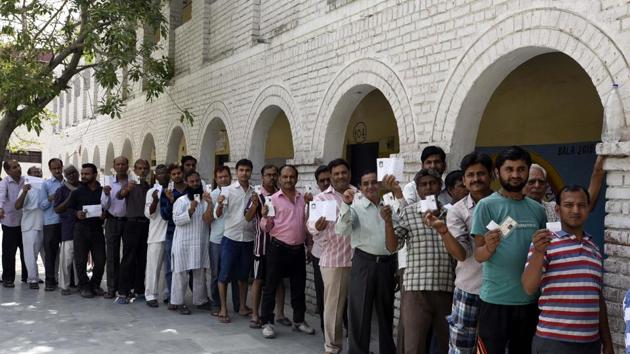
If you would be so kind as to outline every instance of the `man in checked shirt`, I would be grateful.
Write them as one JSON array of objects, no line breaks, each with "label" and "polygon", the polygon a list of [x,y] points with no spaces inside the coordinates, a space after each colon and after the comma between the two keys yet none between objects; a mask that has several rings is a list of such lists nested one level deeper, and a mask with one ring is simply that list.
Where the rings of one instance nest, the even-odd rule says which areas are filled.
[{"label": "man in checked shirt", "polygon": [[[444,247],[440,235],[430,225],[434,219],[429,215],[437,215],[442,207],[438,203],[438,210],[430,210],[421,214],[420,201],[404,208],[398,221],[394,222],[389,218],[385,219],[386,242],[387,249],[393,253],[407,244],[407,266],[403,278],[404,290],[401,301],[401,312],[406,313],[403,317],[404,353],[426,353],[427,341],[431,340],[429,334],[431,327],[437,339],[437,354],[448,353],[448,325],[445,318],[450,314],[454,284],[454,276],[455,262]],[[435,170],[421,169],[414,178],[419,198],[424,199],[431,194],[437,197],[441,189],[442,181],[440,176]]]}]

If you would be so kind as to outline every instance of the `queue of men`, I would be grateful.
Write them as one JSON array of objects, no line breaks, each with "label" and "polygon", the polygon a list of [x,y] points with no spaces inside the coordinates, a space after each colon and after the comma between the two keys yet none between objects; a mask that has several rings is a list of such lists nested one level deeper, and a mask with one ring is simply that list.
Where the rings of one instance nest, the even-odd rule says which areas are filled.
[{"label": "queue of men", "polygon": [[[392,174],[378,179],[376,168],[359,171],[359,186],[350,186],[350,166],[344,159],[335,159],[315,171],[318,193],[310,188],[298,189],[299,173],[295,165],[261,167],[262,186],[251,185],[253,163],[245,158],[235,163],[236,181],[227,167],[215,168],[212,187],[200,178],[195,157],[183,156],[181,164],[157,165],[151,178],[149,161],[138,159],[129,173],[129,161],[123,156],[114,159],[115,177],[100,182],[96,165],[86,163],[78,170],[52,158],[48,164],[52,177],[33,188],[22,175],[18,161],[5,161],[3,167],[8,176],[0,182],[0,219],[3,231],[3,287],[14,288],[16,249],[24,249],[23,280],[33,289],[38,289],[37,258],[40,251],[44,254],[45,290],[71,295],[76,284],[82,298],[102,296],[124,306],[144,297],[147,307],[158,308],[162,299],[168,309],[187,316],[193,313],[184,300],[190,287],[193,305],[216,316],[220,323],[231,323],[227,297],[231,286],[233,313],[250,317],[249,327],[259,329],[265,338],[277,337],[276,323],[292,327],[295,332],[314,335],[315,329],[306,322],[306,264],[312,262],[324,353],[341,353],[346,342],[345,326],[349,353],[369,353],[373,312],[378,322],[378,353],[587,353],[614,352],[602,292],[603,255],[583,226],[596,202],[603,176],[602,159],[598,158],[588,188],[568,184],[550,201],[545,200],[548,187],[545,168],[533,163],[529,152],[515,145],[500,152],[494,161],[487,155],[473,152],[461,159],[460,169],[446,174],[446,155],[440,147],[428,146],[421,154],[422,168],[404,188]],[[329,202],[336,204],[336,218],[311,218],[310,203]],[[401,288],[399,340],[393,338],[395,290]],[[284,317],[284,282],[288,278],[292,319]],[[406,249],[404,272],[398,272],[398,250]],[[501,188],[496,192],[491,189],[492,179],[497,178]],[[247,305],[250,278],[252,307]],[[106,271],[106,290],[100,286]],[[164,294],[158,291],[163,278]]]}]

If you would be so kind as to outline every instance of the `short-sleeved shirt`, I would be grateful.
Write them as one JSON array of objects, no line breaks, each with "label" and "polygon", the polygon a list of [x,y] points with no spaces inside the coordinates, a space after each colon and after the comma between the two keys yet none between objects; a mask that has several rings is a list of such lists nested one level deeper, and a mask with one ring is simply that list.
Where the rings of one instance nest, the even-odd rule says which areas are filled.
[{"label": "short-sleeved shirt", "polygon": [[385,222],[380,215],[380,209],[379,205],[373,203],[367,198],[362,198],[354,202],[350,206],[345,203],[341,204],[339,217],[335,227],[335,231],[340,234],[351,237],[351,246],[373,255],[385,256],[390,254],[386,247],[385,234]]},{"label": "short-sleeved shirt", "polygon": [[[599,340],[599,317],[601,292],[603,284],[603,270],[601,254],[589,235],[585,234],[580,242],[576,236],[561,231],[556,232],[547,249],[544,258],[541,282],[541,293],[538,303],[541,311],[536,332],[537,337],[566,342],[587,343]],[[534,246],[532,242],[529,250],[528,261],[534,252]]]},{"label": "short-sleeved shirt", "polygon": [[76,212],[83,209],[83,206],[90,205],[96,205],[100,204],[101,200],[102,188],[99,182],[96,182],[96,188],[92,191],[86,184],[82,184],[71,194],[68,209],[72,211],[72,213],[75,217],[75,225],[80,225],[88,227],[101,227],[103,223],[102,219],[98,217],[87,218],[82,220],[76,219]]},{"label": "short-sleeved shirt", "polygon": [[279,190],[270,197],[275,211],[275,216],[263,218],[261,220],[260,229],[264,231],[268,230],[270,236],[282,242],[293,246],[304,245],[306,239],[305,226],[305,201],[303,196],[299,191],[295,191],[294,200],[290,199],[283,190]]},{"label": "short-sleeved shirt", "polygon": [[255,233],[254,221],[246,221],[244,214],[248,203],[251,199],[251,196],[254,192],[251,184],[245,191],[237,180],[232,185],[222,188],[221,193],[226,199],[227,205],[223,207],[224,227],[224,236],[234,241],[241,242],[253,242]]},{"label": "short-sleeved shirt", "polygon": [[473,210],[476,204],[470,194],[454,204],[452,208],[448,211],[446,218],[447,226],[451,234],[466,251],[466,259],[463,261],[458,261],[456,269],[455,286],[460,289],[468,293],[478,295],[481,287],[482,279],[482,266],[474,257],[474,240],[470,234]]},{"label": "short-sleeved shirt", "polygon": [[483,275],[480,297],[484,302],[501,305],[524,305],[534,303],[537,295],[528,295],[524,290],[521,283],[521,277],[527,257],[527,253],[534,233],[539,229],[545,228],[546,220],[545,211],[541,204],[529,198],[518,200],[507,198],[496,192],[491,195],[479,201],[474,211],[471,230],[471,234],[483,236],[488,231],[486,227],[491,220],[500,225],[508,216],[515,220],[517,224],[508,235],[502,239],[494,253],[488,260],[482,263]]},{"label": "short-sleeved shirt", "polygon": [[406,291],[439,291],[452,292],[454,287],[454,277],[455,261],[448,253],[443,245],[440,235],[433,229],[424,224],[418,202],[404,208],[399,219],[395,224],[394,231],[399,243],[399,247],[407,246],[407,265],[403,278],[403,286]]}]

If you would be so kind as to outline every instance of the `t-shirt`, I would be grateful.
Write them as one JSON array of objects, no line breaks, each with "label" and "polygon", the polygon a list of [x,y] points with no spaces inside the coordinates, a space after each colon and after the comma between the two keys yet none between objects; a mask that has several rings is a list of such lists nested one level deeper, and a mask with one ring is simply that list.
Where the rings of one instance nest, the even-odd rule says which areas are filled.
[{"label": "t-shirt", "polygon": [[521,283],[521,276],[523,271],[532,237],[537,230],[545,228],[547,218],[544,209],[541,204],[529,198],[518,200],[507,198],[496,192],[491,195],[479,201],[474,211],[471,230],[472,235],[483,235],[489,230],[485,227],[491,220],[500,225],[508,216],[515,220],[517,224],[506,237],[503,237],[492,257],[486,261],[482,263],[482,282],[480,297],[485,302],[501,305],[523,305],[535,303],[537,295],[526,295]]}]

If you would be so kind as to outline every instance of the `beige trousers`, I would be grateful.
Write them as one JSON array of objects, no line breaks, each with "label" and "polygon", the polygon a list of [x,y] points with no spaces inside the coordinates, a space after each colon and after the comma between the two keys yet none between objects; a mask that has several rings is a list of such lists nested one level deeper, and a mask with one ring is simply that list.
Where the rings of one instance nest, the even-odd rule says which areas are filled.
[{"label": "beige trousers", "polygon": [[351,267],[330,268],[332,267],[320,267],[324,285],[324,324],[325,346],[325,351],[336,354],[341,352],[343,341],[343,313],[347,299],[348,284]]}]

